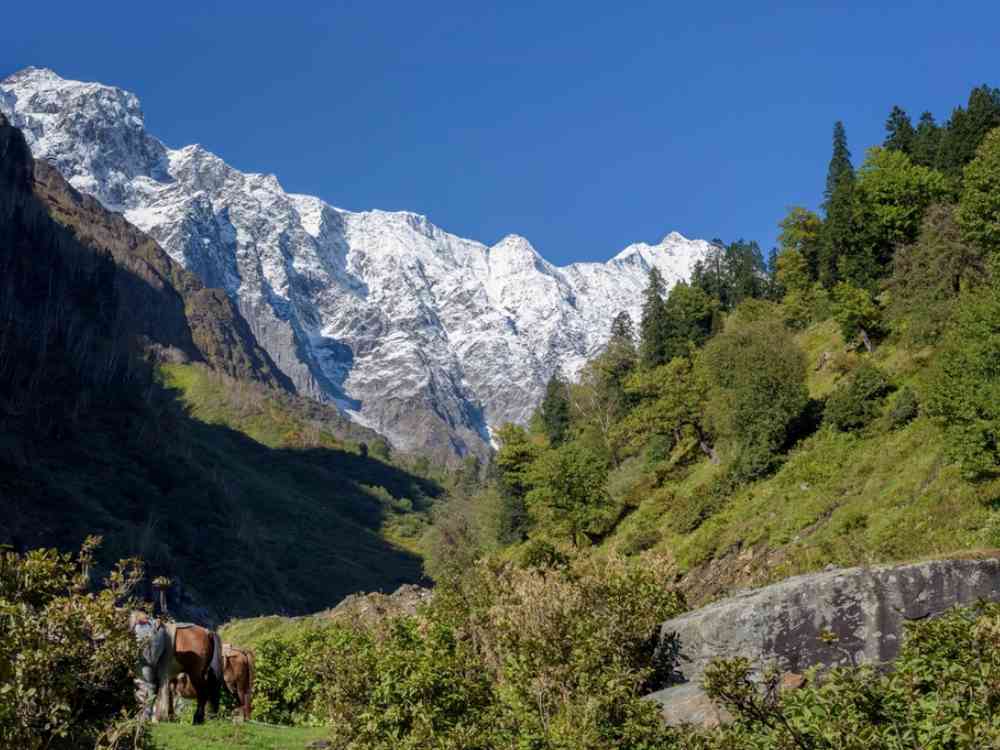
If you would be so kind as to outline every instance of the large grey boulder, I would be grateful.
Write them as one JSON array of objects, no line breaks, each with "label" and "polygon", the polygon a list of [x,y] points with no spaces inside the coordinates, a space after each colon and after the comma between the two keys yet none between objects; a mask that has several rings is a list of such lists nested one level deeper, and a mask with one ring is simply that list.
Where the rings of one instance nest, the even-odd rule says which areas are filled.
[{"label": "large grey boulder", "polygon": [[685,681],[699,683],[709,662],[716,657],[747,657],[758,671],[771,664],[784,671],[801,672],[818,663],[825,666],[889,662],[898,655],[905,623],[938,615],[957,605],[969,605],[980,599],[1000,600],[1000,560],[943,560],[898,566],[840,569],[799,576],[753,591],[738,594],[662,623],[660,635],[660,646],[678,648],[678,670]]}]

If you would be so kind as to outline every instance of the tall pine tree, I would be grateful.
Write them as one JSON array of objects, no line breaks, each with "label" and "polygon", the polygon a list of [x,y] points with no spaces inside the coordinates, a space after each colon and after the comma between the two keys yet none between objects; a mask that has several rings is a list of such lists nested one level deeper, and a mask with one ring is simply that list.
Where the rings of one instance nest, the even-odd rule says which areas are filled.
[{"label": "tall pine tree", "polygon": [[640,344],[639,353],[640,363],[644,368],[651,369],[667,362],[669,326],[669,319],[664,298],[665,284],[660,272],[654,267],[650,271],[644,297],[640,327]]},{"label": "tall pine tree", "polygon": [[634,329],[631,317],[627,311],[620,311],[613,320],[610,333],[609,348],[613,345],[618,346],[630,347],[634,355]]},{"label": "tall pine tree", "polygon": [[563,443],[568,436],[570,421],[570,407],[566,384],[558,370],[553,373],[548,382],[540,410],[542,424],[551,445],[557,446]]},{"label": "tall pine tree", "polygon": [[886,122],[885,127],[887,135],[883,145],[888,150],[901,151],[908,155],[912,155],[916,133],[908,114],[898,106],[894,106]]},{"label": "tall pine tree", "polygon": [[634,371],[637,365],[637,356],[632,319],[626,311],[621,311],[612,322],[610,339],[605,349],[593,362],[599,373],[600,387],[608,404],[618,414],[624,413],[630,405],[630,398],[625,389],[625,382]]},{"label": "tall pine tree", "polygon": [[841,121],[835,123],[833,137],[833,149],[826,182],[824,209],[826,214],[823,231],[823,242],[820,256],[819,273],[821,282],[830,289],[836,282],[838,277],[838,261],[840,256],[849,252],[851,238],[853,211],[854,170],[850,159],[845,128]]},{"label": "tall pine tree", "polygon": [[824,207],[828,206],[838,188],[842,182],[842,178],[849,174],[852,178],[854,172],[848,147],[845,127],[842,121],[837,121],[834,125],[832,154],[828,169],[824,194]]},{"label": "tall pine tree", "polygon": [[942,130],[936,123],[933,114],[926,110],[921,116],[914,135],[911,158],[914,163],[926,167],[934,167],[937,162]]},{"label": "tall pine tree", "polygon": [[729,287],[726,303],[730,309],[747,299],[763,297],[766,291],[766,266],[763,254],[757,242],[740,239],[728,245],[726,251],[727,278]]}]

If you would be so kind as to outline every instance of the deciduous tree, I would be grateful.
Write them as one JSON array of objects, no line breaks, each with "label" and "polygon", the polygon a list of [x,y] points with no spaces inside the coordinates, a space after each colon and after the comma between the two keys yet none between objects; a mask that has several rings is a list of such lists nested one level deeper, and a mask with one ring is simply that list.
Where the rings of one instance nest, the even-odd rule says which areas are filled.
[{"label": "deciduous tree", "polygon": [[958,221],[966,240],[985,251],[993,253],[1000,252],[1000,127],[988,134],[978,149],[976,158],[965,168],[965,178],[958,211]]}]

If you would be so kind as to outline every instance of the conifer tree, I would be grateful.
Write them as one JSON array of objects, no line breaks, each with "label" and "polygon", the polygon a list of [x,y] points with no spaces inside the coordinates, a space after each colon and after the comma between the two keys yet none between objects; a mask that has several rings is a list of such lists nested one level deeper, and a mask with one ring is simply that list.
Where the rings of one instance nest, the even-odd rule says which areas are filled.
[{"label": "conifer tree", "polygon": [[766,287],[766,267],[763,254],[757,242],[740,239],[727,245],[725,257],[727,269],[728,292],[726,302],[727,308],[731,309],[746,299],[763,297]]},{"label": "conifer tree", "polygon": [[637,364],[637,354],[631,317],[626,311],[622,311],[613,320],[610,339],[604,351],[594,362],[599,372],[600,388],[608,405],[614,406],[616,413],[625,411],[629,405],[629,399],[625,390],[625,382],[635,369]]},{"label": "conifer tree", "polygon": [[942,130],[936,123],[932,113],[925,111],[921,116],[914,135],[911,158],[914,163],[926,167],[933,167],[937,162]]},{"label": "conifer tree", "polygon": [[545,394],[540,409],[542,424],[551,445],[557,446],[563,443],[568,436],[570,421],[570,406],[567,391],[567,385],[557,369],[552,375],[547,384]]},{"label": "conifer tree", "polygon": [[651,368],[667,363],[668,316],[664,298],[665,284],[659,271],[655,267],[650,270],[648,283],[644,296],[640,329],[640,347],[639,354],[641,365],[645,368]]},{"label": "conifer tree", "polygon": [[829,164],[824,195],[825,201],[824,205],[827,206],[833,198],[835,192],[842,183],[842,178],[849,174],[853,178],[853,167],[851,161],[851,155],[848,147],[845,127],[842,121],[837,121],[834,126],[833,137],[833,147],[831,159]]},{"label": "conifer tree", "polygon": [[853,206],[854,171],[850,159],[845,130],[842,122],[838,121],[834,126],[833,143],[833,151],[827,174],[824,208],[826,215],[823,231],[823,243],[820,256],[819,271],[820,281],[829,288],[835,284],[838,276],[838,261],[840,256],[849,252],[851,237]]},{"label": "conifer tree", "polygon": [[902,151],[908,155],[912,154],[916,134],[909,116],[900,106],[894,106],[886,122],[885,127],[887,135],[883,145],[888,150]]},{"label": "conifer tree", "polygon": [[987,133],[994,128],[1000,127],[1000,90],[985,85],[972,89],[966,109],[959,107],[954,110],[942,136],[938,155],[937,168],[956,177],[961,177],[961,169],[975,157],[977,149]]},{"label": "conifer tree", "polygon": [[619,345],[631,347],[634,354],[634,329],[631,317],[627,311],[620,311],[613,320],[611,328],[609,347],[612,345]]},{"label": "conifer tree", "polygon": [[713,318],[716,307],[712,299],[700,289],[680,281],[671,290],[666,300],[667,320],[666,362],[681,356],[687,356],[691,346],[700,347],[711,335]]},{"label": "conifer tree", "polygon": [[692,271],[691,285],[700,289],[711,298],[717,300],[724,309],[726,307],[728,287],[726,276],[725,244],[722,240],[717,238],[710,243],[710,247],[704,258],[696,262]]}]

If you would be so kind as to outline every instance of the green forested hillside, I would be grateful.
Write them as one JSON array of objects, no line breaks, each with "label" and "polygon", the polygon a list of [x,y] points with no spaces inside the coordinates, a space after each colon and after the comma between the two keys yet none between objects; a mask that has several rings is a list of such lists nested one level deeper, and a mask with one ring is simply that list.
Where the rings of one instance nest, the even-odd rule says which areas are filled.
[{"label": "green forested hillside", "polygon": [[898,107],[888,119],[886,144],[869,150],[855,171],[842,124],[836,126],[822,214],[794,206],[781,222],[780,244],[766,262],[755,242],[717,243],[688,284],[677,284],[667,295],[655,270],[651,273],[641,320],[616,319],[610,343],[573,384],[555,376],[531,426],[501,428],[494,480],[481,492],[456,493],[428,538],[429,566],[438,576],[478,555],[493,552],[522,561],[558,555],[659,552],[672,558],[674,574],[692,602],[815,568],[981,552],[1000,545],[1000,427],[995,397],[1000,394],[1000,264],[1000,92],[981,86],[943,127],[924,117],[916,130]]},{"label": "green forested hillside", "polygon": [[420,559],[386,537],[410,538],[420,527],[419,514],[439,491],[436,484],[390,463],[385,444],[368,430],[349,427],[335,411],[289,394],[232,304],[178,269],[150,239],[70,188],[51,168],[42,167],[39,178],[20,132],[0,120],[0,476],[0,541],[21,549],[47,545],[74,550],[89,533],[105,536],[99,563],[136,555],[147,561],[147,581],[160,574],[174,579],[171,604],[178,614],[205,619],[275,612],[305,612],[323,609],[356,590],[389,589],[421,578]]}]

